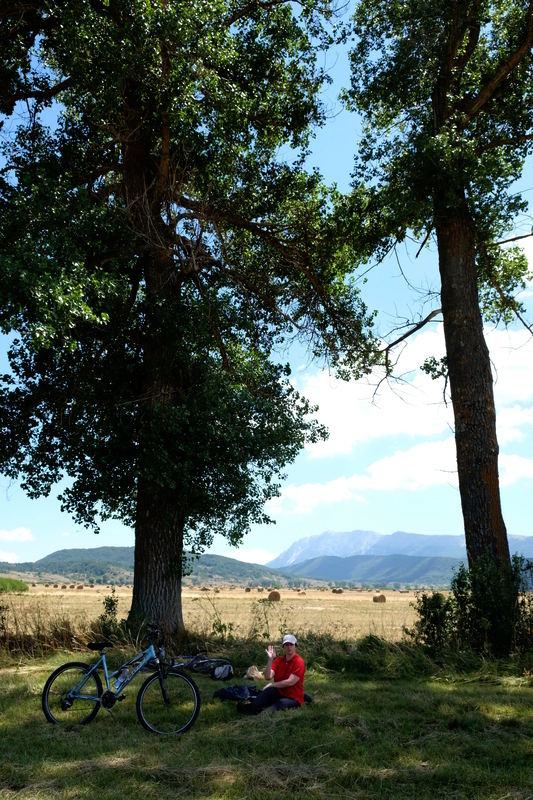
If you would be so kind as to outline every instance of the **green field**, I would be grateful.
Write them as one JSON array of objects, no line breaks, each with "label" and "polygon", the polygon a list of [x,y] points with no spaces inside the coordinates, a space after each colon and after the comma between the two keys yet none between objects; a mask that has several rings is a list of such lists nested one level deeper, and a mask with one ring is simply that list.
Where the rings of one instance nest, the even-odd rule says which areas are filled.
[{"label": "green field", "polygon": [[194,727],[180,738],[161,739],[142,730],[135,713],[136,685],[130,685],[126,699],[111,712],[101,710],[90,726],[65,730],[47,723],[40,708],[40,692],[50,670],[74,656],[64,653],[42,660],[6,661],[0,673],[0,798],[25,800],[97,797],[106,800],[122,797],[258,800],[276,800],[295,794],[299,797],[372,800],[376,798],[405,799],[526,800],[533,797],[533,715],[532,684],[528,675],[502,675],[486,666],[483,671],[459,675],[435,668],[432,674],[406,675],[408,662],[393,651],[384,659],[372,657],[337,670],[324,666],[324,658],[315,661],[304,645],[302,653],[310,665],[305,686],[315,701],[300,710],[256,717],[238,717],[233,703],[212,698],[218,683],[201,677],[202,710]]},{"label": "green field", "polygon": [[[305,688],[315,701],[299,710],[255,717],[239,717],[233,702],[214,699],[213,692],[223,684],[197,675],[203,705],[194,727],[180,738],[163,739],[145,731],[136,719],[135,700],[141,677],[126,689],[126,698],[109,712],[102,709],[87,727],[64,729],[47,723],[41,709],[41,690],[49,673],[64,661],[90,661],[92,654],[85,647],[91,625],[103,608],[99,592],[33,588],[2,603],[0,665],[0,800],[115,800],[122,797],[200,800],[281,800],[292,795],[319,800],[431,800],[533,800],[533,658],[497,664],[480,660],[461,661],[461,669],[435,665],[417,648],[398,639],[398,632],[413,598],[390,594],[385,604],[374,604],[371,598],[357,593],[288,595],[277,603],[261,604],[243,591],[188,599],[190,625],[196,627],[191,645],[233,658],[238,683],[250,664],[264,665],[265,625],[275,643],[289,619],[297,620],[300,649],[308,667]],[[75,650],[56,650],[66,627]],[[117,666],[125,653],[118,648],[110,651],[110,666]],[[128,592],[122,589],[119,608],[128,608]],[[387,623],[377,615],[390,614]]]}]

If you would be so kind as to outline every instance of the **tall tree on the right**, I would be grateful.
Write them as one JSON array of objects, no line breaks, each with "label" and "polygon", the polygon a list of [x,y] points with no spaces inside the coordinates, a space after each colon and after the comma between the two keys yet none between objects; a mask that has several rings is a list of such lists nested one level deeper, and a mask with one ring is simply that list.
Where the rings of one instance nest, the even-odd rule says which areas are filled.
[{"label": "tall tree on the right", "polygon": [[483,311],[487,308],[505,315],[515,307],[514,294],[528,268],[524,257],[515,250],[505,251],[495,245],[525,203],[509,188],[522,173],[524,161],[533,144],[532,108],[533,104],[533,0],[360,0],[354,16],[355,44],[351,52],[352,84],[348,96],[353,108],[364,114],[367,124],[356,176],[372,185],[374,222],[372,235],[383,244],[401,240],[409,229],[425,237],[434,232],[437,241],[448,376],[455,421],[458,476],[469,565],[488,557],[506,568],[511,559],[500,501],[496,423],[491,366],[483,330]]}]

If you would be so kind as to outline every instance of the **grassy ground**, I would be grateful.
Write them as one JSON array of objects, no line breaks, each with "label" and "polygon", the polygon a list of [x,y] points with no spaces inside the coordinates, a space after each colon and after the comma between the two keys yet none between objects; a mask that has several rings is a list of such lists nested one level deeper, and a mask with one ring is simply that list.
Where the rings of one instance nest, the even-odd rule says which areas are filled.
[{"label": "grassy ground", "polygon": [[[396,644],[402,625],[409,621],[411,596],[390,593],[385,604],[372,604],[372,595],[321,593],[282,597],[281,603],[260,604],[258,597],[232,592],[184,597],[190,624],[196,625],[196,644],[206,642],[234,659],[239,677],[252,662],[263,667],[265,641],[279,641],[279,633],[289,626],[301,636],[301,652],[308,666],[305,688],[315,701],[299,710],[255,717],[239,717],[233,702],[214,699],[213,692],[223,684],[197,675],[203,706],[194,727],[181,737],[165,739],[146,732],[136,719],[135,700],[141,677],[127,687],[125,700],[109,712],[102,709],[87,727],[67,729],[47,724],[41,709],[41,690],[49,673],[64,661],[90,661],[92,654],[82,648],[89,631],[83,621],[101,615],[104,590],[74,591],[69,598],[50,589],[4,599],[0,625],[15,625],[21,648],[0,654],[0,800],[113,800],[125,798],[208,800],[279,800],[292,796],[321,800],[436,800],[533,800],[533,679],[525,664],[472,662],[461,674],[436,666],[412,646]],[[56,651],[42,657],[43,647],[29,650],[25,632],[56,649],[65,623],[75,634],[68,640],[79,644],[76,652]],[[116,666],[122,660],[120,651],[110,651],[110,666]],[[120,609],[127,609],[128,595],[123,594]],[[243,639],[236,634],[241,629],[247,632]]]},{"label": "grassy ground", "polygon": [[67,731],[46,722],[40,707],[40,691],[49,672],[72,655],[62,653],[45,660],[6,664],[0,671],[0,798],[22,800],[82,798],[159,798],[275,800],[291,796],[321,799],[389,799],[526,800],[533,797],[533,707],[531,678],[499,675],[489,669],[465,676],[435,670],[434,675],[402,677],[402,664],[389,661],[367,675],[325,669],[317,660],[308,671],[305,687],[315,702],[299,710],[257,717],[239,717],[232,702],[213,699],[213,692],[220,684],[202,676],[199,680],[203,705],[195,726],[180,738],[163,739],[145,732],[135,717],[135,684],[128,687],[126,700],[110,712],[101,710],[91,725]]}]

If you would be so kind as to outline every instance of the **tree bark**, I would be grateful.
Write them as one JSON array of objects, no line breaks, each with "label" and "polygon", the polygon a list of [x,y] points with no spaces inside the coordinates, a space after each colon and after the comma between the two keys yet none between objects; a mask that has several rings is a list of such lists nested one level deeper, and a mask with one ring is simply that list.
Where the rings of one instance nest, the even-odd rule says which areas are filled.
[{"label": "tree bark", "polygon": [[506,530],[501,508],[498,468],[498,448],[492,374],[488,349],[484,337],[482,319],[479,306],[475,254],[475,227],[465,201],[449,209],[437,197],[435,204],[443,319],[449,378],[455,423],[455,435],[459,486],[464,522],[467,553],[470,567],[482,556],[489,554],[506,564],[511,563]]},{"label": "tree bark", "polygon": [[129,613],[129,622],[134,625],[147,621],[158,625],[166,636],[180,634],[184,631],[181,594],[182,582],[183,536],[183,516],[173,508],[169,508],[167,514],[161,507],[160,497],[146,481],[140,481],[138,489],[135,535],[134,583],[131,609]]},{"label": "tree bark", "polygon": [[159,449],[165,449],[164,432],[160,431],[160,421],[152,422],[161,410],[178,402],[183,386],[178,384],[173,364],[176,358],[176,341],[170,334],[173,316],[179,307],[180,283],[174,263],[164,248],[154,245],[144,259],[144,275],[147,298],[145,338],[143,350],[144,380],[142,390],[140,422],[147,434],[142,433],[138,467],[139,475],[137,486],[135,534],[134,587],[129,621],[147,620],[158,625],[165,635],[180,634],[184,629],[181,600],[183,550],[186,515],[183,493],[178,485],[166,475],[157,474],[157,461],[154,457]]}]

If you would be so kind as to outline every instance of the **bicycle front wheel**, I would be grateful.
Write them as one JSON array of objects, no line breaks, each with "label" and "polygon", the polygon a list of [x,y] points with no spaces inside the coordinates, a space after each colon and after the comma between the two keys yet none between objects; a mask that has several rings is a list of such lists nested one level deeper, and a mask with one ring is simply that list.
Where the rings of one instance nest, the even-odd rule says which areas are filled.
[{"label": "bicycle front wheel", "polygon": [[62,665],[51,674],[45,684],[42,694],[42,709],[48,721],[54,724],[87,724],[95,717],[100,708],[100,698],[102,694],[102,685],[99,675],[95,672],[90,672],[90,667],[84,663],[73,662]]},{"label": "bicycle front wheel", "polygon": [[141,687],[137,697],[136,707],[139,720],[145,729],[160,735],[169,735],[183,733],[191,727],[197,718],[200,708],[200,697],[198,688],[192,679],[180,672],[169,672],[161,677],[157,672],[148,677]]}]

